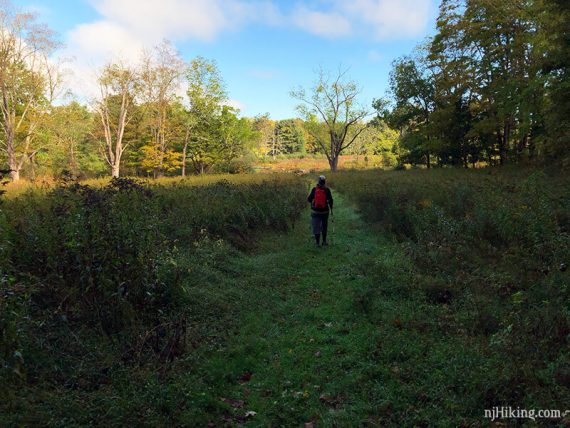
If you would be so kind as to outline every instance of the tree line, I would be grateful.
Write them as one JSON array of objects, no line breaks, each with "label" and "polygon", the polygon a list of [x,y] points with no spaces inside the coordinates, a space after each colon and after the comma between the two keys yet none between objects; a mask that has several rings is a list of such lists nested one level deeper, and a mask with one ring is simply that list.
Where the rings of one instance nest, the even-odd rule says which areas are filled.
[{"label": "tree line", "polygon": [[413,54],[396,60],[390,76],[390,99],[377,99],[373,104],[379,116],[399,132],[400,161],[413,164],[474,166],[481,162],[490,165],[512,162],[541,161],[569,163],[570,107],[570,2],[563,0],[443,0],[440,5],[436,34],[418,47]]},{"label": "tree line", "polygon": [[[272,120],[268,114],[250,118],[239,117],[239,110],[230,106],[229,97],[220,72],[214,61],[201,57],[186,62],[168,41],[142,52],[137,62],[111,61],[97,71],[97,95],[84,104],[75,101],[61,102],[69,99],[66,95],[64,65],[53,60],[52,55],[59,46],[52,31],[36,22],[34,15],[17,11],[5,2],[0,11],[0,89],[2,97],[1,109],[0,160],[10,172],[12,181],[18,181],[22,173],[29,178],[44,175],[57,175],[65,171],[73,176],[124,175],[160,176],[210,172],[241,172],[250,168],[254,160],[289,155],[317,154],[322,152],[322,124],[312,116],[302,119]],[[370,134],[355,146],[356,153],[373,152],[383,143],[382,150],[386,152],[385,133]]]},{"label": "tree line", "polygon": [[389,97],[375,100],[371,109],[358,103],[361,89],[342,69],[335,74],[320,70],[313,88],[295,88],[289,94],[299,102],[300,119],[272,120],[268,114],[250,118],[241,117],[232,105],[216,62],[199,56],[186,62],[168,41],[141,53],[137,63],[112,61],[97,71],[97,95],[85,105],[75,101],[60,103],[66,93],[63,66],[51,57],[58,45],[50,28],[37,24],[33,14],[17,12],[6,2],[0,9],[0,128],[0,161],[15,182],[23,172],[27,177],[68,171],[74,175],[145,175],[155,177],[210,172],[241,172],[249,169],[255,160],[287,155],[324,154],[335,171],[341,153],[382,155],[385,165],[406,164],[431,166],[471,166],[540,161],[569,163],[570,81],[567,74],[570,61],[570,3],[563,0],[441,0],[436,34],[417,47],[414,53],[395,61],[391,72]]},{"label": "tree line", "polygon": [[[85,105],[75,101],[60,103],[65,98],[64,73],[62,65],[54,62],[51,55],[58,46],[50,29],[36,23],[33,14],[17,12],[6,3],[0,10],[0,64],[1,118],[0,155],[13,181],[18,180],[23,170],[29,178],[39,174],[57,174],[64,170],[74,175],[98,175],[106,172],[115,177],[123,174],[161,176],[167,174],[185,174],[189,171],[206,172],[216,168],[222,172],[237,167],[234,162],[255,146],[259,139],[258,121],[238,117],[238,110],[230,106],[225,86],[215,62],[201,57],[185,62],[169,42],[165,41],[151,50],[143,51],[137,63],[110,62],[100,69],[97,76],[97,96]],[[273,126],[279,129],[273,151],[295,150],[305,143],[292,141],[293,137],[299,139],[298,124],[281,121]]]}]

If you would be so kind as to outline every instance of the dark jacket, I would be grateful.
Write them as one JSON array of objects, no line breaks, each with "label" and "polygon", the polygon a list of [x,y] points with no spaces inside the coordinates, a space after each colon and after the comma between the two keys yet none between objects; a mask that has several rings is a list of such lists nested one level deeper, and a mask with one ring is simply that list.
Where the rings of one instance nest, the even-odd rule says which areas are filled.
[{"label": "dark jacket", "polygon": [[329,188],[325,186],[324,188],[326,192],[326,198],[327,204],[325,208],[323,209],[315,209],[313,206],[313,201],[315,197],[315,191],[316,187],[313,187],[307,199],[310,204],[311,202],[311,209],[315,212],[320,212],[324,213],[329,212],[329,208],[332,209],[333,207],[333,201],[332,194]]}]

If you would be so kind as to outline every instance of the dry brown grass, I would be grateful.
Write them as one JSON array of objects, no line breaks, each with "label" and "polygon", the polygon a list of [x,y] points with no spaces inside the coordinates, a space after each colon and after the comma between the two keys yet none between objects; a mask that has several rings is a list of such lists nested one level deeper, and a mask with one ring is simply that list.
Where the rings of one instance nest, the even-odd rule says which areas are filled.
[{"label": "dry brown grass", "polygon": [[[264,162],[260,162],[256,165],[256,169],[261,172],[273,172],[277,171],[284,172],[301,172],[308,173],[326,170],[330,169],[327,158],[323,157],[321,158],[306,157],[302,158],[293,158],[270,160]],[[376,156],[372,155],[365,158],[364,156],[342,155],[339,159],[338,169],[363,169],[380,168],[384,166],[380,156]]]}]

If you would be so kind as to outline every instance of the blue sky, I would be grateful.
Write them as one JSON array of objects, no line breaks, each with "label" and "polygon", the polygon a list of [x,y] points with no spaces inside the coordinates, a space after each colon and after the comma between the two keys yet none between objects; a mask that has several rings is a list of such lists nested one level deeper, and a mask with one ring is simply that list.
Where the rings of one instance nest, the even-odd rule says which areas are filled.
[{"label": "blue sky", "polygon": [[410,53],[417,43],[433,32],[438,0],[302,0],[296,1],[274,0],[61,0],[20,0],[14,2],[17,7],[35,11],[40,21],[46,23],[58,33],[59,40],[64,44],[58,55],[74,59],[67,64],[71,71],[67,82],[79,99],[88,99],[94,87],[95,70],[109,59],[122,57],[135,61],[143,47],[153,47],[165,38],[172,41],[186,61],[200,54],[217,62],[233,104],[240,108],[245,117],[268,112],[274,120],[297,116],[294,106],[298,103],[288,95],[295,86],[311,87],[318,67],[334,71],[341,65],[349,70],[350,77],[362,86],[362,103],[369,106],[372,99],[385,95],[391,63],[395,58]]}]

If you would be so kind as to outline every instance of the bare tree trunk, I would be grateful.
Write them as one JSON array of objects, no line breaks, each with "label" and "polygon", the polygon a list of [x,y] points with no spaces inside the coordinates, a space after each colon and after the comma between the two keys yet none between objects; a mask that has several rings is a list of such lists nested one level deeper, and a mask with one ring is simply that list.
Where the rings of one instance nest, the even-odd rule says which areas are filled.
[{"label": "bare tree trunk", "polygon": [[508,160],[509,141],[510,139],[510,122],[509,120],[505,120],[504,125],[504,129],[502,143],[502,165],[504,165]]},{"label": "bare tree trunk", "polygon": [[15,182],[20,180],[20,173],[19,169],[10,169],[10,173],[9,175],[12,182]]},{"label": "bare tree trunk", "polygon": [[185,143],[183,148],[182,157],[182,169],[181,173],[182,177],[185,177],[186,175],[186,170],[187,152],[187,143]]},{"label": "bare tree trunk", "polygon": [[501,133],[501,129],[497,129],[497,139],[499,151],[499,162],[501,166],[505,164],[507,159],[507,154],[505,138]]},{"label": "bare tree trunk", "polygon": [[34,182],[36,179],[36,167],[37,163],[35,157],[36,159],[36,152],[29,157],[29,162],[31,169],[31,178]]},{"label": "bare tree trunk", "polygon": [[517,157],[519,161],[521,161],[523,157],[524,153],[527,148],[528,136],[527,134],[524,134],[519,141],[518,145],[517,146]]},{"label": "bare tree trunk", "polygon": [[534,138],[531,136],[529,139],[528,143],[528,147],[529,159],[534,159],[535,155],[535,149],[536,147],[534,142]]},{"label": "bare tree trunk", "polygon": [[339,154],[335,153],[336,154],[333,154],[329,160],[329,164],[331,172],[336,172],[338,167],[338,162]]},{"label": "bare tree trunk", "polygon": [[79,174],[79,164],[76,153],[75,152],[75,145],[74,141],[70,141],[70,162],[69,166],[70,170],[73,174]]},{"label": "bare tree trunk", "polygon": [[187,152],[188,145],[189,143],[190,127],[189,124],[186,128],[186,132],[185,134],[183,150],[182,155],[182,177],[186,177],[186,172]]},{"label": "bare tree trunk", "polygon": [[119,163],[116,163],[112,165],[112,178],[118,178],[120,175],[120,168]]},{"label": "bare tree trunk", "polygon": [[20,169],[16,154],[15,141],[14,142],[16,128],[15,121],[15,113],[9,110],[9,105],[7,99],[6,94],[3,94],[3,103],[2,107],[3,121],[3,126],[6,139],[6,151],[8,159],[8,167],[10,171],[9,176],[12,182],[18,181],[20,178]]},{"label": "bare tree trunk", "polygon": [[273,160],[275,160],[276,154],[276,137],[275,130],[272,137],[272,154]]},{"label": "bare tree trunk", "polygon": [[20,178],[20,171],[18,167],[18,163],[16,158],[13,138],[13,133],[9,131],[6,133],[7,141],[6,141],[8,160],[8,167],[10,171],[9,175],[12,182],[18,181]]}]

